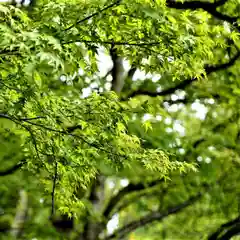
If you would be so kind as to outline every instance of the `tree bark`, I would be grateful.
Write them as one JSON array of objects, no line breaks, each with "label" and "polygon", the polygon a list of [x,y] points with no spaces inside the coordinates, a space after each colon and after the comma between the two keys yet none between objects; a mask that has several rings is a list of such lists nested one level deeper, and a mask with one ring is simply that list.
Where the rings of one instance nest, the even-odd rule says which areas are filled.
[{"label": "tree bark", "polygon": [[[89,198],[89,200],[92,204],[93,209],[93,213],[97,215],[101,213],[103,205],[104,199],[104,189],[105,177],[103,176],[98,175],[94,183],[93,184]],[[89,215],[90,216],[86,216],[87,219],[84,228],[84,230],[79,239],[80,240],[95,240],[99,239],[99,235],[104,229],[104,227],[101,221]]]},{"label": "tree bark", "polygon": [[15,217],[12,225],[11,234],[15,239],[19,238],[22,235],[24,227],[25,222],[27,217],[28,207],[28,196],[26,191],[25,190],[21,190],[19,194],[20,194],[19,202],[17,208]]},{"label": "tree bark", "polygon": [[117,50],[113,44],[111,49],[110,51],[110,55],[112,59],[113,65],[113,67],[111,71],[112,75],[112,85],[111,90],[117,93],[118,94],[122,91],[124,84],[125,80],[124,76],[123,59],[117,54]]}]

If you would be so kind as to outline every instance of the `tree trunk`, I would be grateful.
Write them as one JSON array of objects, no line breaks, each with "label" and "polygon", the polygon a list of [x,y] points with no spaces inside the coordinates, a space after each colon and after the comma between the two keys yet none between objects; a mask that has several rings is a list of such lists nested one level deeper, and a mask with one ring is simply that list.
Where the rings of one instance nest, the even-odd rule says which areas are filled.
[{"label": "tree trunk", "polygon": [[[117,50],[113,43],[110,53],[111,59],[112,57],[113,67],[111,71],[112,79],[112,85],[111,90],[119,95],[123,89],[126,77],[125,74],[123,64],[123,59],[117,54]],[[93,186],[89,200],[91,201],[93,208],[94,214],[99,215],[103,209],[104,197],[104,191],[105,177],[99,175],[96,180]],[[98,240],[101,232],[106,229],[106,224],[102,223],[101,220],[93,219],[88,215],[85,226],[83,232],[78,240]],[[131,79],[137,68],[131,68],[127,76]]]},{"label": "tree trunk", "polygon": [[124,84],[125,80],[124,75],[123,61],[122,57],[118,56],[116,48],[115,49],[114,45],[113,45],[110,51],[111,59],[112,57],[113,67],[111,71],[112,77],[112,85],[111,90],[117,93],[118,94],[122,91]]},{"label": "tree trunk", "polygon": [[[93,213],[97,215],[101,213],[103,207],[104,197],[104,188],[105,178],[106,177],[98,175],[100,176],[97,176],[96,180],[93,184],[91,192],[89,199],[92,204],[93,208]],[[91,216],[86,216],[87,219],[86,224],[84,227],[84,230],[79,239],[80,240],[95,240],[99,239],[99,234],[104,230],[104,226],[101,221],[101,220],[96,219]]]},{"label": "tree trunk", "polygon": [[19,202],[17,208],[15,217],[12,225],[11,234],[14,238],[18,238],[21,237],[24,227],[25,222],[27,217],[28,207],[28,196],[25,190],[21,190],[19,194],[20,194]]}]

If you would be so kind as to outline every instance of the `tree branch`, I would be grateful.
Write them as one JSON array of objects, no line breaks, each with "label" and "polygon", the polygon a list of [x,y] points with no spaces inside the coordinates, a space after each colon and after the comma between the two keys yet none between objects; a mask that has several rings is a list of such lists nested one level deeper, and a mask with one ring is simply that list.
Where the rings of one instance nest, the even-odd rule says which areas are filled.
[{"label": "tree branch", "polygon": [[[239,227],[240,221],[240,216],[237,216],[236,218],[227,222],[223,224],[213,233],[208,237],[208,240],[220,240],[220,239],[225,240],[230,238],[223,238],[225,235],[225,237],[229,236],[233,233],[235,233],[235,230],[233,230],[234,226],[236,226],[237,224],[238,234],[240,231],[240,225]],[[219,238],[219,237],[224,231],[226,233]],[[231,229],[226,231],[225,230],[229,228]]]},{"label": "tree branch", "polygon": [[135,191],[138,191],[146,189],[146,187],[152,187],[157,185],[158,184],[163,182],[165,180],[161,179],[160,180],[156,180],[148,184],[148,186],[145,185],[141,183],[135,184],[131,183],[127,186],[121,189],[116,195],[111,198],[108,204],[103,213],[103,215],[105,218],[109,218],[112,211],[119,201],[126,195]]},{"label": "tree branch", "polygon": [[175,0],[167,0],[166,3],[168,7],[178,9],[191,9],[193,10],[200,9],[200,8],[205,10],[211,9],[215,9],[220,6],[224,5],[227,1],[228,0],[224,0],[216,1],[213,3],[205,1],[206,2],[200,1],[191,1],[179,2],[181,1],[176,2]]},{"label": "tree branch", "polygon": [[92,14],[84,18],[77,21],[76,22],[76,23],[72,25],[65,29],[65,31],[67,31],[74,27],[75,25],[80,24],[94,17],[107,10],[111,8],[120,4],[121,2],[121,0],[118,0],[113,3],[107,6]]},{"label": "tree branch", "polygon": [[216,1],[213,3],[198,1],[193,1],[177,2],[174,0],[167,0],[167,2],[166,3],[169,8],[180,9],[191,9],[193,10],[202,9],[206,11],[212,15],[220,20],[226,21],[230,23],[239,30],[240,30],[240,28],[236,26],[236,23],[238,18],[236,17],[229,16],[217,11],[217,7],[224,5],[227,1],[228,0],[224,0]]},{"label": "tree branch", "polygon": [[[194,78],[190,78],[183,81],[176,85],[177,86],[171,87],[169,88],[159,92],[153,92],[146,90],[142,90],[140,89],[131,93],[127,98],[131,98],[136,96],[139,95],[146,95],[151,97],[164,96],[172,94],[177,90],[183,90],[190,85],[191,85],[191,83],[196,81],[197,79],[195,76]],[[205,66],[205,71],[207,75],[208,75],[213,72],[226,69],[227,68],[233,65],[240,56],[240,51],[238,51],[236,55],[233,57],[226,63],[221,64],[213,66]],[[203,77],[204,77],[203,73],[202,76]]]},{"label": "tree branch", "polygon": [[129,90],[129,86],[131,85],[133,77],[137,69],[138,68],[134,65],[131,66],[131,67],[127,72],[126,76],[124,80],[124,85],[122,91],[123,92],[125,92]]},{"label": "tree branch", "polygon": [[136,230],[136,229],[144,226],[155,221],[159,221],[170,215],[180,212],[180,211],[196,202],[202,195],[201,193],[200,193],[195,196],[191,197],[186,201],[181,204],[178,205],[173,207],[170,207],[166,212],[162,213],[158,212],[159,211],[154,211],[144,217],[139,219],[140,220],[133,221],[127,224],[121,228],[117,230],[112,234],[106,237],[105,240],[108,240],[113,239],[116,237],[122,238],[123,237],[130,233],[132,231]]},{"label": "tree branch", "polygon": [[52,219],[54,217],[55,211],[55,191],[56,185],[58,174],[58,163],[55,158],[55,167],[53,179],[53,183],[51,197],[52,197],[51,202],[51,214],[50,218]]},{"label": "tree branch", "polygon": [[115,208],[114,209],[113,213],[110,215],[115,215],[113,214],[118,213],[125,208],[132,204],[136,203],[136,201],[140,199],[142,197],[152,197],[152,196],[156,197],[156,195],[159,195],[161,198],[162,199],[167,192],[167,189],[163,189],[162,191],[159,191],[159,189],[155,190],[154,190],[150,192],[142,192],[133,197],[134,198],[128,199],[124,201]]},{"label": "tree branch", "polygon": [[218,240],[229,240],[234,236],[239,234],[240,232],[240,223],[238,223],[231,228],[226,231],[223,235],[218,238]]},{"label": "tree branch", "polygon": [[28,162],[26,160],[22,160],[24,161],[21,161],[15,165],[5,170],[1,170],[0,173],[0,177],[3,176],[5,176],[13,173],[19,169],[25,164]]},{"label": "tree branch", "polygon": [[213,72],[226,69],[227,68],[232,66],[237,61],[240,56],[240,51],[238,50],[234,57],[231,58],[228,62],[221,64],[213,66],[206,66],[205,69],[207,75]]},{"label": "tree branch", "polygon": [[7,88],[12,90],[16,90],[14,91],[21,93],[19,92],[23,92],[23,91],[17,88],[10,86],[8,86],[8,85],[4,83],[2,79],[0,79],[0,85],[2,85]]},{"label": "tree branch", "polygon": [[3,49],[0,51],[0,55],[9,55],[7,56],[14,55],[21,56],[20,52],[19,51],[14,49],[12,50]]},{"label": "tree branch", "polygon": [[[31,125],[40,128],[41,128],[48,131],[57,133],[63,135],[71,136],[71,137],[79,139],[90,146],[107,153],[112,154],[116,156],[125,158],[126,156],[127,155],[123,155],[109,151],[103,147],[93,142],[93,143],[89,141],[82,136],[71,133],[69,133],[69,129],[65,130],[60,130],[48,127],[47,126],[40,123],[29,121],[33,119],[27,120],[26,119],[28,118],[17,118],[4,113],[0,113],[0,118],[3,118],[8,119],[18,125],[19,125],[27,130],[30,134],[33,140],[33,143],[35,147],[38,156],[38,154],[37,143],[30,127],[28,126]],[[29,124],[30,125],[23,124],[22,122]],[[73,128],[72,126],[70,129]],[[76,127],[79,128],[79,126]]]},{"label": "tree branch", "polygon": [[[13,122],[17,125],[19,125],[28,131],[32,139],[34,147],[35,147],[36,153],[39,159],[40,159],[39,154],[38,148],[37,147],[37,143],[34,135],[30,127],[25,125],[21,123],[22,122],[20,121],[27,122],[33,125],[37,125],[37,124],[30,121],[31,120],[36,119],[34,118],[17,118],[13,116],[9,116],[8,114],[4,113],[0,113],[0,118],[4,118],[9,120]],[[26,120],[27,119],[29,120]]]},{"label": "tree branch", "polygon": [[193,82],[197,80],[197,78],[193,78],[191,79],[187,79],[185,80],[173,87],[171,87],[162,91],[158,92],[153,92],[146,90],[142,90],[140,89],[131,93],[128,97],[129,98],[131,98],[140,95],[146,95],[151,97],[164,96],[172,94],[177,90],[183,90]]},{"label": "tree branch", "polygon": [[[156,46],[160,44],[160,42],[131,42],[117,41],[115,42],[114,40],[114,45],[117,46],[140,46],[138,47],[147,46]],[[113,41],[109,41],[93,40],[88,40],[81,39],[77,40],[73,40],[66,42],[61,43],[63,44],[67,44],[79,42],[79,43],[92,44],[103,44],[112,45],[113,43]]]},{"label": "tree branch", "polygon": [[213,3],[216,8],[225,4],[228,0],[215,0],[214,3]]},{"label": "tree branch", "polygon": [[132,66],[128,72],[127,77],[128,79],[132,79],[137,69],[136,67]]}]

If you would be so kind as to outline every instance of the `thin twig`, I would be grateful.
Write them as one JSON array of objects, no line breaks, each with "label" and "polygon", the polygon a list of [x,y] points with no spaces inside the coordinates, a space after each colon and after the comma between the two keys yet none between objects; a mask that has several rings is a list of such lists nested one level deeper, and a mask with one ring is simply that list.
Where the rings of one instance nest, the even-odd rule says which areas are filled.
[{"label": "thin twig", "polygon": [[52,195],[51,204],[51,219],[54,216],[55,212],[55,193],[56,183],[58,175],[58,171],[57,173],[58,167],[58,163],[56,159],[55,158],[54,154],[53,154],[55,161],[55,170],[53,179],[53,183],[51,197]]},{"label": "thin twig", "polygon": [[0,85],[2,85],[7,88],[13,90],[15,90],[17,92],[23,92],[23,91],[17,88],[6,85],[8,84],[3,83],[3,80],[1,80],[0,83]]},{"label": "thin twig", "polygon": [[105,11],[111,8],[120,4],[121,0],[117,0],[117,1],[107,6],[92,14],[80,20],[79,20],[75,22],[77,23],[73,24],[64,30],[65,31],[67,31],[74,27],[75,25],[80,24],[98,15],[104,11]]},{"label": "thin twig", "polygon": [[28,121],[40,119],[44,119],[47,117],[41,116],[36,116],[38,117],[28,118],[19,118],[20,121]]},{"label": "thin twig", "polygon": [[[9,120],[13,122],[18,125],[19,125],[24,128],[29,132],[33,142],[37,156],[40,159],[39,153],[37,145],[36,139],[33,133],[31,128],[30,127],[25,125],[20,122],[22,120],[17,118],[16,118],[12,116],[10,116],[4,113],[0,113],[0,118],[4,118]],[[28,122],[27,120],[24,121]],[[31,123],[30,121],[29,123]]]},{"label": "thin twig", "polygon": [[0,55],[5,55],[3,56],[8,55],[8,56],[11,55],[20,55],[20,52],[17,50],[10,50],[4,49],[0,51]]},{"label": "thin twig", "polygon": [[[97,149],[107,153],[110,154],[114,155],[114,156],[126,158],[126,156],[109,151],[102,147],[97,145],[98,144],[92,143],[90,142],[83,137],[78,135],[76,135],[67,131],[60,130],[47,127],[45,125],[29,121],[30,120],[24,120],[23,122],[30,124],[34,126],[42,128],[49,131],[58,133],[60,134],[69,136],[77,138],[81,140],[85,143]],[[27,126],[26,125],[21,123],[21,119],[19,119],[9,115],[0,113],[0,118],[5,118],[10,120],[26,129],[30,134],[33,140],[38,157],[39,157],[38,152],[36,141],[31,129]]]},{"label": "thin twig", "polygon": [[32,130],[29,126],[25,126],[24,124],[18,123],[19,124],[29,132],[34,146],[38,159],[40,159],[39,152],[37,145],[37,142]]},{"label": "thin twig", "polygon": [[[123,42],[117,41],[115,42],[114,40],[114,45],[119,45],[119,46],[123,45],[128,46],[155,46],[160,44],[160,42]],[[78,40],[73,40],[66,42],[61,43],[64,44],[69,44],[79,42],[79,43],[94,44],[109,44],[109,45],[113,44],[113,41],[105,41],[97,40],[99,41],[88,40],[80,39]]]}]

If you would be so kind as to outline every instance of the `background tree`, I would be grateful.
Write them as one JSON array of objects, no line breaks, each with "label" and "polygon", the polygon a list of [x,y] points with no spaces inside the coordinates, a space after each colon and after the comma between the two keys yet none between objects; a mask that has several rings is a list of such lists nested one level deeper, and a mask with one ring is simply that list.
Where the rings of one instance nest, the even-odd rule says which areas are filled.
[{"label": "background tree", "polygon": [[1,185],[0,226],[1,238],[46,239],[175,239],[229,239],[239,234],[239,125],[239,29],[239,2],[232,0],[206,1],[186,1],[162,0],[148,1],[144,0],[107,2],[103,1],[39,1],[29,6],[0,4],[1,19],[0,28],[0,122],[1,126],[0,157],[1,164],[0,173]]}]

